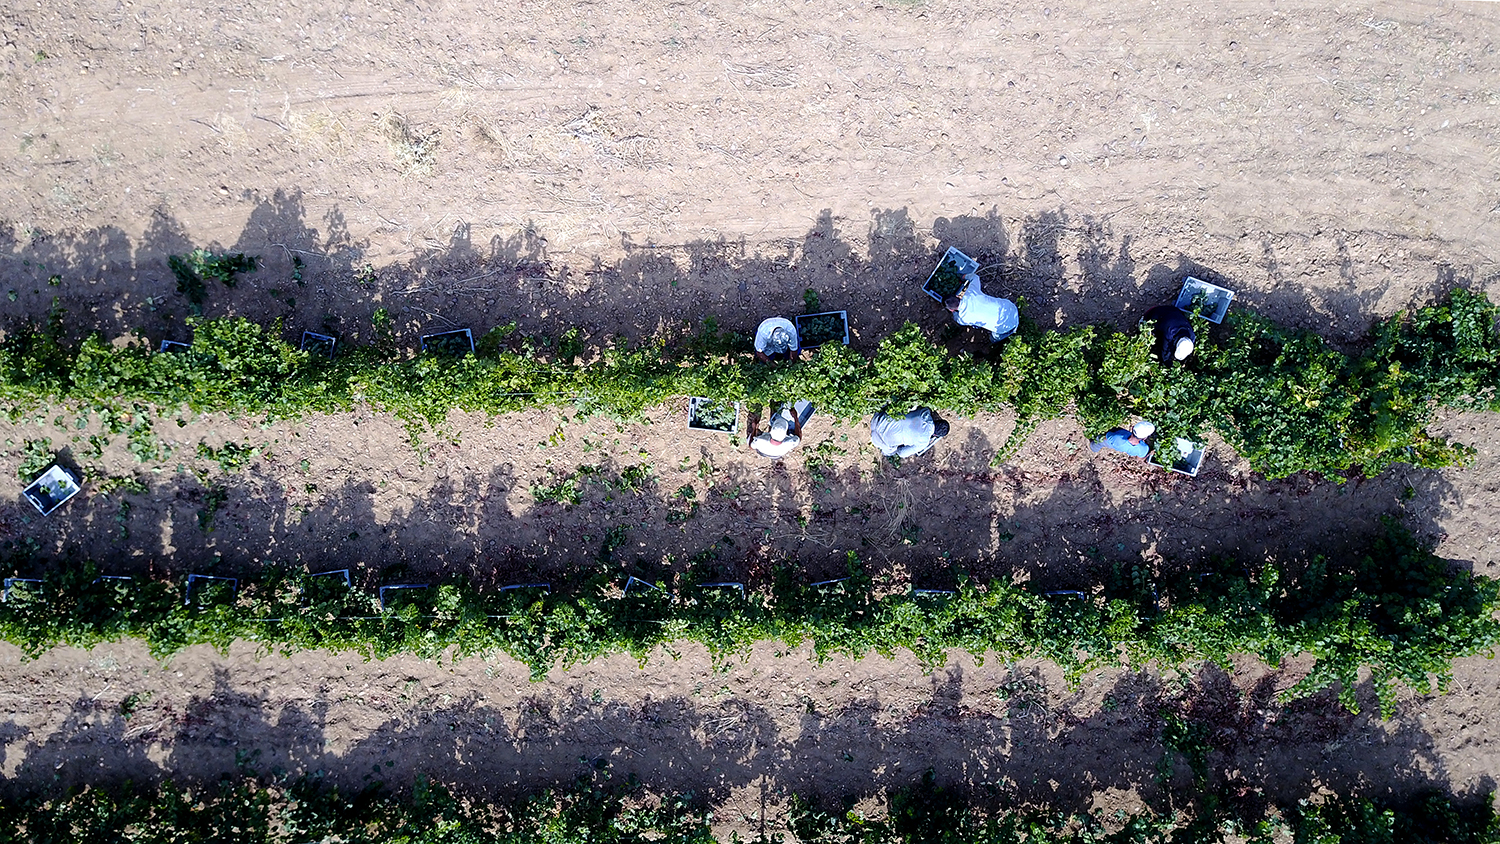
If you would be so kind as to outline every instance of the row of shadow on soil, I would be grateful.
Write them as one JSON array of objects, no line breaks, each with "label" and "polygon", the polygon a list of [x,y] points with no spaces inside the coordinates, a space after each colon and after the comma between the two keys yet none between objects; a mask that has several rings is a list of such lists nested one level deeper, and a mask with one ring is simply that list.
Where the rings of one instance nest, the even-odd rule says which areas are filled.
[{"label": "row of shadow on soil", "polygon": [[1286,804],[1327,788],[1343,796],[1403,799],[1432,787],[1474,797],[1494,789],[1493,779],[1451,783],[1441,755],[1413,713],[1400,713],[1393,722],[1349,713],[1327,695],[1282,706],[1274,702],[1274,675],[1244,692],[1216,669],[1203,669],[1185,691],[1171,691],[1149,674],[1119,674],[1105,692],[1103,707],[1074,707],[1078,693],[1058,705],[1037,670],[1014,666],[997,688],[964,695],[962,669],[950,668],[933,678],[926,699],[891,708],[878,687],[848,692],[844,702],[826,709],[801,696],[779,706],[707,694],[618,701],[610,693],[519,689],[514,704],[497,705],[478,692],[456,700],[421,688],[414,678],[401,689],[358,693],[360,706],[394,714],[351,728],[349,705],[321,690],[300,703],[269,706],[263,693],[232,686],[224,669],[215,669],[215,688],[179,707],[137,696],[78,697],[59,726],[42,736],[15,722],[0,723],[5,768],[16,771],[0,788],[21,793],[86,783],[105,785],[170,777],[180,782],[210,782],[247,765],[264,774],[319,774],[343,789],[379,783],[400,791],[424,777],[473,795],[520,794],[568,782],[592,768],[637,775],[649,789],[691,794],[710,805],[721,804],[736,788],[759,788],[762,795],[795,793],[833,800],[913,785],[931,768],[939,785],[959,790],[980,806],[1028,803],[1069,811],[1088,810],[1096,793],[1135,789],[1158,810],[1171,809],[1176,795],[1202,793],[1202,786]]},{"label": "row of shadow on soil", "polygon": [[[1381,518],[1397,517],[1420,538],[1435,537],[1457,498],[1441,472],[1398,467],[1376,477],[1335,484],[1301,476],[1274,481],[1235,474],[1211,461],[1197,479],[1173,475],[1118,455],[1104,454],[1057,478],[1043,478],[987,464],[994,447],[978,429],[956,430],[931,453],[897,466],[821,466],[804,450],[777,464],[722,464],[688,492],[631,464],[602,460],[589,468],[560,472],[576,481],[577,503],[538,502],[534,478],[518,478],[509,465],[451,474],[434,482],[424,496],[377,511],[378,484],[359,477],[321,483],[313,494],[302,475],[257,463],[240,473],[201,480],[190,474],[150,475],[147,493],[82,494],[45,520],[16,503],[0,559],[8,575],[27,577],[92,559],[105,574],[167,576],[195,573],[252,578],[272,561],[317,571],[348,568],[363,587],[414,577],[462,577],[482,589],[520,582],[557,581],[596,570],[604,557],[624,574],[655,582],[685,570],[691,560],[712,564],[719,579],[765,585],[776,565],[798,565],[812,581],[841,576],[852,550],[872,574],[900,571],[919,588],[950,588],[960,571],[983,581],[1022,572],[1049,589],[1085,589],[1117,565],[1148,559],[1165,571],[1227,556],[1247,564],[1357,553],[1382,530]],[[712,465],[714,454],[704,446],[699,466]]]},{"label": "row of shadow on soil", "polygon": [[[1340,344],[1362,335],[1376,315],[1388,269],[1355,261],[1343,235],[1334,234],[1337,278],[1320,287],[1308,286],[1299,272],[1287,272],[1275,238],[1263,236],[1254,268],[1205,266],[1186,253],[1143,268],[1132,254],[1133,235],[1115,233],[1108,218],[1062,210],[1042,212],[1009,227],[998,212],[937,218],[924,233],[906,209],[873,209],[865,223],[820,212],[804,236],[763,244],[713,238],[674,244],[638,243],[622,235],[625,257],[609,265],[597,258],[578,267],[550,257],[545,236],[532,226],[476,244],[468,224],[458,224],[441,246],[415,248],[413,258],[376,269],[365,264],[367,244],[354,237],[338,208],[309,221],[301,191],[278,191],[257,201],[236,241],[226,244],[193,242],[168,207],[154,209],[147,231],[136,240],[115,226],[80,232],[22,231],[0,222],[0,283],[16,296],[6,313],[44,322],[55,303],[68,313],[70,330],[118,336],[141,329],[153,340],[186,340],[182,319],[190,313],[166,260],[200,247],[259,256],[262,265],[231,289],[212,282],[205,313],[210,316],[244,316],[266,325],[281,318],[291,339],[308,330],[337,336],[344,342],[372,342],[371,317],[377,308],[389,309],[398,338],[414,349],[419,334],[464,327],[480,332],[515,321],[522,333],[555,337],[573,327],[584,329],[587,346],[597,350],[620,336],[634,339],[681,332],[712,315],[726,327],[747,333],[769,313],[801,313],[804,290],[815,290],[825,309],[848,311],[855,346],[866,346],[912,319],[931,329],[952,326],[947,313],[920,289],[936,258],[931,241],[960,248],[980,261],[987,289],[1028,303],[1027,314],[1045,325],[1097,323],[1132,325],[1147,307],[1173,298],[1184,276],[1191,275],[1237,291],[1236,306],[1260,310],[1285,325],[1314,330]],[[1428,300],[1469,281],[1441,266],[1431,280]],[[965,332],[960,342],[977,352],[988,347],[978,332]],[[849,235],[863,227],[862,245]]]}]

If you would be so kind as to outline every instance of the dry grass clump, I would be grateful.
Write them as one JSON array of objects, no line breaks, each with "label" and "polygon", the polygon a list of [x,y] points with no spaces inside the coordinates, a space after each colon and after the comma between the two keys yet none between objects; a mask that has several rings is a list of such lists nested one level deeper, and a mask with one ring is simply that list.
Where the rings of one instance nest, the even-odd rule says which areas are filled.
[{"label": "dry grass clump", "polygon": [[406,116],[396,112],[389,112],[379,119],[377,130],[379,135],[385,140],[403,175],[425,175],[431,173],[439,143],[440,130],[435,129],[430,132],[420,132],[413,127]]}]

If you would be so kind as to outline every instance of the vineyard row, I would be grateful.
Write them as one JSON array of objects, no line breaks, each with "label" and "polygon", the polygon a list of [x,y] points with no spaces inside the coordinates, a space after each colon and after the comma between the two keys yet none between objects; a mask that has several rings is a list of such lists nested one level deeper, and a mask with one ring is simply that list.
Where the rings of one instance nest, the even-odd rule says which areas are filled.
[{"label": "vineyard row", "polygon": [[[683,844],[716,844],[713,812],[696,806],[691,795],[653,795],[632,780],[612,781],[603,773],[574,783],[506,802],[460,799],[441,786],[420,782],[409,798],[395,797],[374,786],[345,794],[310,779],[227,779],[210,787],[184,788],[172,784],[78,789],[59,796],[39,795],[0,803],[0,844],[133,841],[142,844],[255,840],[272,844],[333,841],[349,844],[618,844],[667,841]],[[1371,844],[1493,844],[1500,841],[1500,820],[1488,800],[1461,802],[1434,792],[1403,802],[1344,797],[1276,809],[1253,793],[1231,800],[1207,787],[1190,797],[1185,811],[1119,813],[1050,811],[1034,808],[980,809],[957,793],[934,786],[930,776],[920,784],[889,793],[878,815],[826,808],[794,796],[780,817],[758,819],[753,837],[731,839],[746,844],[837,842],[844,844],[1167,844],[1171,842],[1267,844],[1326,844],[1343,841]]]},{"label": "vineyard row", "polygon": [[1153,420],[1163,441],[1215,431],[1268,478],[1306,471],[1339,478],[1354,470],[1373,474],[1396,462],[1434,468],[1463,462],[1473,449],[1431,437],[1426,430],[1438,408],[1500,409],[1500,336],[1496,329],[1497,308],[1483,295],[1458,288],[1440,302],[1374,324],[1364,353],[1350,356],[1333,349],[1315,335],[1284,330],[1254,312],[1232,311],[1222,326],[1197,320],[1199,349],[1181,365],[1165,367],[1152,358],[1150,331],[1087,326],[1048,332],[1025,320],[1019,333],[985,357],[950,352],[909,324],[883,339],[869,358],[841,343],[824,344],[809,361],[757,364],[744,338],[718,330],[711,319],[695,336],[608,345],[586,363],[576,362],[585,349],[580,330],[571,328],[556,341],[520,336],[510,324],[481,336],[474,352],[455,356],[432,351],[412,357],[398,350],[383,319],[372,345],[345,348],[338,356],[309,354],[245,319],[196,320],[191,346],[165,354],[138,342],[117,347],[96,334],[76,343],[65,339],[62,313],[45,326],[11,327],[0,346],[0,401],[15,415],[40,404],[63,403],[98,412],[117,434],[133,411],[182,408],[293,418],[309,412],[340,412],[362,402],[403,419],[414,442],[456,410],[493,414],[546,406],[631,420],[679,395],[768,403],[806,398],[822,413],[853,420],[878,410],[927,406],[959,415],[1012,411],[1018,423],[993,460],[1005,462],[1039,423],[1074,410],[1091,437],[1136,417]]},{"label": "vineyard row", "polygon": [[[1216,562],[1190,576],[1157,577],[1143,564],[1119,569],[1096,592],[1041,593],[1021,583],[961,581],[949,592],[879,590],[851,552],[846,579],[816,584],[801,582],[785,568],[765,590],[708,582],[709,558],[698,559],[677,581],[650,584],[601,573],[572,584],[481,591],[460,580],[370,594],[336,578],[273,567],[254,582],[195,576],[187,582],[100,577],[92,564],[56,567],[43,579],[11,582],[0,612],[0,636],[34,655],[56,645],[88,646],[125,637],[143,639],[160,658],[197,643],[225,650],[238,639],[284,654],[305,649],[357,652],[370,660],[411,653],[423,658],[503,652],[528,666],[537,680],[551,671],[622,651],[644,662],[653,651],[691,642],[704,646],[719,665],[746,653],[759,641],[811,646],[815,658],[911,652],[929,669],[943,665],[952,649],[999,660],[1044,659],[1060,665],[1071,680],[1104,666],[1179,668],[1206,661],[1228,667],[1233,656],[1248,653],[1273,666],[1300,653],[1315,658],[1309,673],[1282,696],[1291,700],[1337,686],[1341,702],[1354,711],[1361,670],[1367,668],[1383,715],[1393,711],[1398,683],[1428,692],[1433,678],[1445,688],[1456,658],[1491,651],[1500,640],[1500,582],[1464,571],[1431,554],[1402,529],[1389,523],[1364,554],[1341,560],[1319,559],[1295,572],[1267,563]],[[614,569],[606,542],[597,570]]]}]

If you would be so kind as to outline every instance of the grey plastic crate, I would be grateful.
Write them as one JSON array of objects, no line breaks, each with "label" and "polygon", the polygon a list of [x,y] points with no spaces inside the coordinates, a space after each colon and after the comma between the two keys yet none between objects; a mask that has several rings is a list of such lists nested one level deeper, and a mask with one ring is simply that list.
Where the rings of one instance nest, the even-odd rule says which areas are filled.
[{"label": "grey plastic crate", "polygon": [[923,290],[932,298],[942,304],[946,297],[935,292],[932,288],[937,272],[945,262],[951,260],[957,265],[960,275],[966,275],[977,271],[979,267],[978,262],[961,251],[954,247],[949,247],[939,261],[923,286]]},{"label": "grey plastic crate", "polygon": [[663,592],[662,588],[648,581],[629,575],[623,589],[624,594],[628,594],[634,591],[638,593],[650,590],[660,593]]},{"label": "grey plastic crate", "polygon": [[232,600],[237,595],[238,585],[238,579],[230,577],[189,574],[184,592],[184,605],[189,605],[193,603],[195,585],[201,582],[206,585],[215,582],[226,582],[230,584]]},{"label": "grey plastic crate", "polygon": [[699,410],[706,406],[719,405],[728,403],[702,397],[689,397],[688,427],[692,430],[703,430],[733,435],[737,432],[741,406],[740,402],[733,402],[734,414],[734,421],[728,428],[711,426],[699,423]]},{"label": "grey plastic crate", "polygon": [[538,589],[550,595],[550,583],[522,583],[520,584],[513,584],[500,587],[501,592],[525,589]]},{"label": "grey plastic crate", "polygon": [[456,330],[426,335],[421,335],[421,348],[423,352],[460,356],[474,352],[475,348],[471,330],[465,328]]},{"label": "grey plastic crate", "polygon": [[352,587],[351,570],[347,569],[331,570],[309,574],[304,582],[301,592],[302,607],[308,606],[313,596],[309,594],[315,581],[320,597],[328,595],[327,591],[320,591],[328,589],[327,582],[331,581],[342,585],[345,591]]},{"label": "grey plastic crate", "polygon": [[3,582],[4,586],[3,593],[0,593],[0,599],[9,602],[11,599],[13,589],[27,585],[33,585],[38,587],[44,582],[39,579],[20,578],[16,577],[5,578]]},{"label": "grey plastic crate", "polygon": [[387,594],[388,590],[400,591],[405,590],[424,590],[429,588],[431,584],[393,584],[391,585],[381,586],[378,591],[379,602],[382,612],[386,612],[390,610],[387,600]]},{"label": "grey plastic crate", "polygon": [[800,342],[800,349],[814,349],[832,340],[825,340],[821,342],[807,343],[807,334],[804,328],[804,320],[809,321],[819,318],[834,316],[838,317],[842,327],[842,336],[841,341],[843,345],[849,345],[849,334],[847,312],[842,310],[797,316],[795,322]]},{"label": "grey plastic crate", "polygon": [[81,489],[80,479],[67,469],[55,463],[23,490],[23,495],[44,517],[54,512],[64,503],[76,495]]},{"label": "grey plastic crate", "polygon": [[1196,477],[1201,467],[1207,444],[1197,443],[1186,439],[1178,438],[1171,445],[1166,447],[1167,457],[1171,459],[1170,463],[1164,462],[1162,454],[1163,448],[1156,449],[1148,457],[1148,462],[1160,468],[1192,477]]},{"label": "grey plastic crate", "polygon": [[1182,310],[1191,312],[1193,300],[1201,293],[1204,297],[1201,313],[1204,319],[1216,324],[1221,323],[1234,297],[1234,292],[1190,276],[1184,280],[1183,285],[1175,302],[1175,306]]}]

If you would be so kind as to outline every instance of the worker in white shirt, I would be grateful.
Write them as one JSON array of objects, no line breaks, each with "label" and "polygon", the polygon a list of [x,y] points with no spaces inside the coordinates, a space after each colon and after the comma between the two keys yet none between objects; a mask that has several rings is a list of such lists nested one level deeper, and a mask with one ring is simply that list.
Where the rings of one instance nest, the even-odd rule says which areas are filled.
[{"label": "worker in white shirt", "polygon": [[882,411],[875,414],[870,422],[872,443],[884,456],[906,458],[914,457],[927,451],[938,440],[948,435],[950,428],[949,423],[934,416],[930,408],[919,407],[902,416],[891,416]]},{"label": "worker in white shirt", "polygon": [[754,341],[755,357],[762,362],[799,359],[800,355],[800,344],[797,329],[792,321],[781,317],[766,318],[758,327]]},{"label": "worker in white shirt", "polygon": [[983,328],[991,332],[993,342],[998,342],[1007,338],[1016,331],[1019,325],[1019,314],[1016,305],[1009,300],[988,295],[982,292],[980,280],[976,273],[968,273],[964,288],[956,295],[945,300],[945,305],[954,315],[954,321],[961,325]]},{"label": "worker in white shirt", "polygon": [[768,431],[753,438],[750,443],[752,449],[764,456],[773,459],[778,459],[788,454],[800,444],[801,438],[795,431],[800,432],[800,426],[796,426],[797,417],[791,410],[783,406],[772,421]]}]

